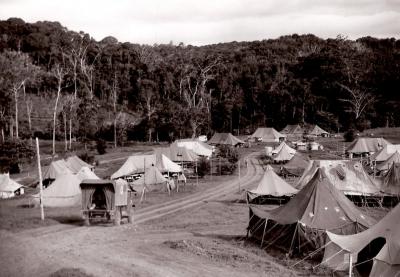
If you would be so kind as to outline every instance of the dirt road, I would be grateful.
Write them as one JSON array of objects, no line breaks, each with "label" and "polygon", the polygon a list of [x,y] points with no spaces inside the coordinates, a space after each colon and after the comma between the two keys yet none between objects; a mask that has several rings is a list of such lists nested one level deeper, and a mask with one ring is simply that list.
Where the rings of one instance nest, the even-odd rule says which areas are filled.
[{"label": "dirt road", "polygon": [[[62,224],[23,231],[15,234],[5,231],[0,231],[1,244],[0,249],[0,276],[48,276],[61,268],[78,268],[96,276],[258,276],[267,272],[269,276],[293,276],[294,273],[253,253],[245,251],[209,236],[214,232],[225,234],[232,232],[237,221],[234,217],[230,224],[223,222],[224,218],[237,215],[228,213],[221,218],[212,210],[220,208],[221,203],[212,203],[211,201],[229,196],[238,191],[239,179],[222,183],[212,188],[178,199],[140,209],[136,213],[134,224],[117,227],[94,226],[86,227]],[[255,183],[261,176],[263,169],[257,164],[255,153],[248,156],[249,166],[240,180],[240,188],[245,188]],[[246,216],[246,211],[241,208],[235,210],[242,218]],[[151,223],[155,221],[161,222],[155,230]],[[197,234],[190,228],[198,223]],[[217,223],[211,226],[207,222],[212,220]],[[174,227],[174,222],[179,222],[179,227]],[[255,261],[258,267],[254,268]]]}]

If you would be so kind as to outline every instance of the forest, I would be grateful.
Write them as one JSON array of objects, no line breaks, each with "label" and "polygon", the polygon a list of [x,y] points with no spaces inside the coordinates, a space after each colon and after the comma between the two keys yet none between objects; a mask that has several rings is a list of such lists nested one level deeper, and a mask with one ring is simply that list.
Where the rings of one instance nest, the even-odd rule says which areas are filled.
[{"label": "forest", "polygon": [[202,46],[194,46],[171,42],[167,44],[142,45],[131,42],[120,42],[111,35],[97,42],[88,33],[69,30],[57,22],[42,21],[31,24],[17,18],[0,21],[0,126],[2,139],[39,137],[69,141],[76,139],[84,141],[102,138],[120,145],[128,140],[151,141],[171,141],[177,138],[190,137],[224,131],[242,135],[251,133],[259,126],[273,127],[280,131],[286,124],[316,124],[333,132],[341,132],[351,129],[362,130],[381,126],[392,127],[400,125],[400,93],[400,41],[393,38],[380,39],[369,37],[351,40],[342,35],[329,39],[321,39],[311,34],[283,36],[276,39],[246,42],[233,42]]}]

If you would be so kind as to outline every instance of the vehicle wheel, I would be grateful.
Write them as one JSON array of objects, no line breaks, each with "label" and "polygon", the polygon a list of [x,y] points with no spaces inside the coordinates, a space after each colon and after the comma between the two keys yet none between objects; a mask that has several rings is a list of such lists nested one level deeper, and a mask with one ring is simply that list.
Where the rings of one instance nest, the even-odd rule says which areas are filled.
[{"label": "vehicle wheel", "polygon": [[117,207],[115,213],[114,221],[114,225],[119,226],[121,221],[121,212],[119,208],[120,207]]}]

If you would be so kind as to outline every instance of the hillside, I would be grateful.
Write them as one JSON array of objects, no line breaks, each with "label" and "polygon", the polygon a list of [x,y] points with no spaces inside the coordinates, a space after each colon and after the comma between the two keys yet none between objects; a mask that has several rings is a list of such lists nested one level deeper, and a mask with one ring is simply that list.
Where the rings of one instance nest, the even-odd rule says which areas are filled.
[{"label": "hillside", "polygon": [[[0,21],[0,51],[2,58],[0,65],[6,69],[12,55],[25,55],[35,69],[35,74],[27,74],[26,93],[33,98],[33,131],[48,132],[57,90],[57,80],[55,69],[58,65],[64,73],[61,83],[62,95],[74,96],[74,107],[68,114],[67,120],[73,120],[75,133],[84,138],[89,137],[110,139],[112,131],[103,122],[113,122],[114,101],[117,112],[123,111],[128,117],[119,117],[122,131],[118,139],[155,140],[166,140],[198,134],[211,134],[216,131],[225,131],[249,133],[259,126],[272,126],[279,130],[287,124],[307,122],[311,124],[318,123],[323,129],[344,131],[352,126],[360,130],[387,126],[392,127],[400,125],[400,115],[395,112],[400,106],[400,41],[392,38],[382,39],[367,37],[355,41],[339,36],[335,39],[322,39],[312,35],[294,35],[260,41],[223,43],[199,47],[188,45],[140,45],[127,42],[120,42],[110,36],[100,41],[93,40],[89,34],[68,30],[59,23],[46,21],[30,24],[16,18]],[[0,78],[2,95],[0,102],[5,109],[5,114],[0,122],[5,130],[10,130],[10,118],[14,118],[12,80],[7,76]],[[25,132],[27,128],[24,103],[20,92],[20,132]],[[60,114],[58,123],[62,126],[62,118]]]}]

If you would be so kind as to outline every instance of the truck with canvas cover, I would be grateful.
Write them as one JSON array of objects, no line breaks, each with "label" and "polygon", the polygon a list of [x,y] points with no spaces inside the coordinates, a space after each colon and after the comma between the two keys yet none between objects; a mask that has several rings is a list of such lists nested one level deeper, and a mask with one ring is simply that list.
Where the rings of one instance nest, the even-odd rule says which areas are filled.
[{"label": "truck with canvas cover", "polygon": [[133,222],[133,191],[129,189],[127,182],[121,179],[115,180],[88,179],[83,181],[80,185],[82,193],[82,215],[86,226],[90,225],[91,222],[98,221],[114,221],[114,225],[120,225],[122,219],[127,218],[129,224]]}]

